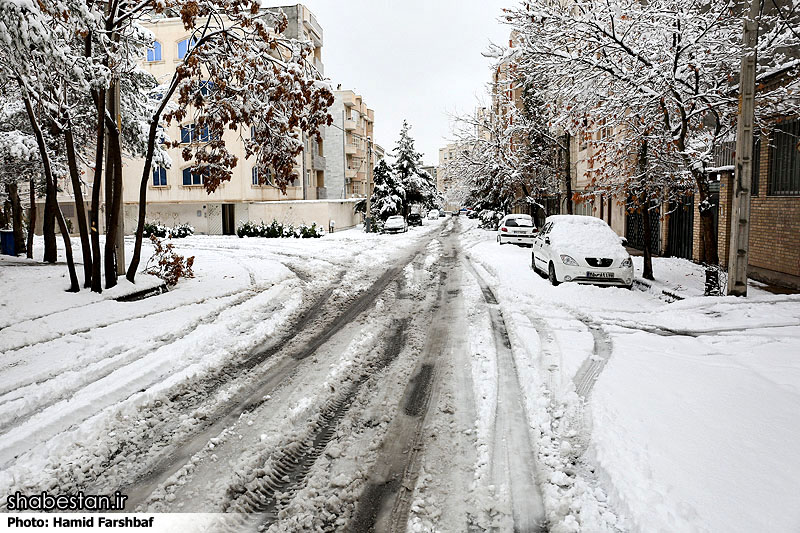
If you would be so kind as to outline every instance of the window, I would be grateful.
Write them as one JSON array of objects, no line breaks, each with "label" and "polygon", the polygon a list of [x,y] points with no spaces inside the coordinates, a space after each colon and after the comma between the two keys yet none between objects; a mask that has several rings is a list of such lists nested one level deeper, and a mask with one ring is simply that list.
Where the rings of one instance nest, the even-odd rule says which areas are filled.
[{"label": "window", "polygon": [[215,87],[214,83],[210,81],[199,81],[199,87],[200,91],[203,96],[207,96],[214,91]]},{"label": "window", "polygon": [[[258,167],[252,167],[252,185],[257,186],[261,185],[259,178],[260,175]],[[272,185],[271,171],[268,168],[264,177],[263,185]]]},{"label": "window", "polygon": [[178,46],[178,58],[183,59],[191,49],[195,46],[197,42],[195,38],[191,39],[187,38],[178,42],[177,48]]},{"label": "window", "polygon": [[756,135],[753,148],[752,163],[751,190],[751,195],[758,196],[759,192],[759,181],[761,162],[761,146],[760,137],[757,132]]},{"label": "window", "polygon": [[187,144],[192,142],[193,138],[195,135],[195,127],[194,123],[189,125],[183,126],[181,128],[181,143]]},{"label": "window", "polygon": [[146,58],[148,62],[162,61],[162,53],[161,44],[157,41],[153,42],[153,47],[147,49],[147,53]]},{"label": "window", "polygon": [[181,127],[181,143],[186,144],[194,142],[208,142],[210,138],[209,129],[207,125],[205,125],[198,130],[195,124],[190,124]]},{"label": "window", "polygon": [[153,186],[157,187],[162,186],[167,186],[167,181],[166,168],[159,166],[153,168],[152,174],[153,178]]},{"label": "window", "polygon": [[182,170],[183,185],[185,186],[202,185],[204,182],[204,176],[205,172],[197,173],[191,171],[191,167],[188,167]]},{"label": "window", "polygon": [[773,195],[800,196],[800,119],[776,125],[773,131],[773,137],[770,149],[770,161],[768,194]]}]

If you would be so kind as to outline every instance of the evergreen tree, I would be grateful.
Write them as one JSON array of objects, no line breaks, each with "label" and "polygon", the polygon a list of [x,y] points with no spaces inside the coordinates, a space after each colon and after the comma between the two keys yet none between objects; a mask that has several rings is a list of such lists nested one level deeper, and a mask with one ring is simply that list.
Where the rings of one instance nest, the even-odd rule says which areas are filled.
[{"label": "evergreen tree", "polygon": [[438,195],[435,182],[430,174],[419,168],[421,164],[421,153],[416,152],[414,148],[414,141],[409,132],[410,127],[405,120],[400,133],[400,138],[394,151],[395,158],[394,171],[395,177],[398,183],[405,191],[402,206],[402,214],[407,217],[410,204],[420,204],[426,208],[432,208],[439,203]]},{"label": "evergreen tree", "polygon": [[375,167],[373,176],[374,182],[374,187],[371,199],[371,210],[374,215],[384,221],[391,216],[401,213],[403,209],[406,193],[405,189],[394,174],[388,164],[383,160]]}]

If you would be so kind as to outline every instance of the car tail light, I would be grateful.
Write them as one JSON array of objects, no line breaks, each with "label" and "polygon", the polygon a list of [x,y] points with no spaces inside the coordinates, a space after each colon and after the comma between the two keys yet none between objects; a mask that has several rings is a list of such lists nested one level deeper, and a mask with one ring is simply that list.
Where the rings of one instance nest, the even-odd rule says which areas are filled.
[{"label": "car tail light", "polygon": [[508,231],[506,227],[501,227],[501,231],[503,232],[507,232]]}]

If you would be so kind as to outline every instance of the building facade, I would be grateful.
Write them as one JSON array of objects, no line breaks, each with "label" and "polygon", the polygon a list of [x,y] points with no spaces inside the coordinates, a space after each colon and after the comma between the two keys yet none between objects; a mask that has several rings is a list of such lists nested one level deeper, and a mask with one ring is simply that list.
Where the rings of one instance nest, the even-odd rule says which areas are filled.
[{"label": "building facade", "polygon": [[[254,161],[245,158],[244,140],[250,134],[244,127],[237,131],[226,131],[223,136],[226,146],[238,159],[231,180],[220,185],[215,192],[208,195],[200,178],[191,174],[192,161],[184,161],[181,154],[182,146],[168,150],[172,163],[171,168],[155,167],[148,185],[148,219],[171,225],[177,223],[190,223],[198,233],[213,234],[234,234],[237,226],[250,219],[249,204],[279,201],[315,200],[326,197],[324,182],[325,161],[323,143],[301,131],[304,150],[296,159],[292,182],[284,194],[268,179],[262,185]],[[156,37],[154,45],[143,59],[142,67],[149,72],[161,83],[168,81],[172,76],[176,65],[187,52],[189,35],[180,19],[168,17],[141,23]],[[288,18],[287,37],[313,42],[314,48],[312,60],[321,75],[324,71],[322,60],[323,33],[313,14],[301,4],[269,9],[282,10]],[[138,209],[138,192],[143,163],[141,159],[127,159],[125,163],[123,194],[126,232],[134,228]],[[187,117],[185,123],[171,123],[166,130],[170,137],[187,143],[203,142],[202,132],[198,135]],[[190,109],[186,117],[193,116]]]},{"label": "building facade", "polygon": [[[328,198],[351,198],[364,197],[367,193],[367,159],[368,139],[374,140],[374,111],[367,106],[362,97],[351,90],[336,90],[334,94],[334,104],[329,110],[333,120],[333,125],[325,129],[324,152],[326,164],[325,185]],[[374,166],[377,161],[378,145],[373,144],[373,155],[370,164]],[[381,148],[380,158],[386,157]]]}]

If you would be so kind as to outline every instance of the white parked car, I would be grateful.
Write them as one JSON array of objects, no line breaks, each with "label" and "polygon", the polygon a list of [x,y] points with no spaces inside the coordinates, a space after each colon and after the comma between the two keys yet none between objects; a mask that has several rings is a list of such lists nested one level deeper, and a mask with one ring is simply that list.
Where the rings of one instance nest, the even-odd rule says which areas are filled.
[{"label": "white parked car", "polygon": [[557,285],[562,282],[574,282],[587,284],[612,285],[630,288],[633,281],[633,267],[631,258],[623,245],[624,239],[619,236],[601,219],[589,216],[567,215],[554,215],[547,218],[543,227],[534,240],[531,262],[532,268],[546,274],[553,285]]},{"label": "white parked car", "polygon": [[439,212],[437,209],[433,209],[428,212],[427,218],[430,220],[437,219],[439,218]]},{"label": "white parked car", "polygon": [[383,231],[388,233],[408,232],[408,227],[406,221],[402,215],[396,215],[388,218],[384,225]]},{"label": "white parked car", "polygon": [[508,243],[518,244],[525,246],[531,246],[537,230],[530,215],[522,214],[509,214],[502,218],[499,224],[497,232],[497,242],[501,245]]}]

